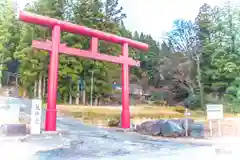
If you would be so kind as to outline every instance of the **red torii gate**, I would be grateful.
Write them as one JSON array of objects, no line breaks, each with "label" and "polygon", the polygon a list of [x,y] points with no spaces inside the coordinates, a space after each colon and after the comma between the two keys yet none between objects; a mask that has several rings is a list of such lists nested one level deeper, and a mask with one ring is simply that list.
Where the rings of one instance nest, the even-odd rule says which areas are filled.
[{"label": "red torii gate", "polygon": [[[44,50],[51,52],[50,56],[50,60],[48,78],[48,93],[46,114],[45,127],[45,131],[56,131],[56,105],[58,73],[59,53],[63,53],[74,56],[78,56],[97,60],[106,61],[114,63],[122,64],[122,107],[121,122],[122,128],[129,128],[130,126],[129,96],[129,66],[140,66],[140,62],[136,61],[129,57],[128,52],[128,46],[143,50],[148,50],[148,45],[144,43],[139,42],[128,39],[111,34],[92,29],[82,26],[59,20],[31,13],[24,11],[19,11],[17,16],[19,20],[29,23],[35,24],[47,27],[52,29],[52,41],[39,41],[33,40],[31,47]],[[68,47],[64,44],[60,44],[61,31],[70,32],[76,34],[80,34],[86,36],[92,37],[91,42],[91,46],[89,50],[82,50],[75,48]],[[98,52],[98,39],[120,44],[122,45],[122,56],[113,56],[102,54]]]}]

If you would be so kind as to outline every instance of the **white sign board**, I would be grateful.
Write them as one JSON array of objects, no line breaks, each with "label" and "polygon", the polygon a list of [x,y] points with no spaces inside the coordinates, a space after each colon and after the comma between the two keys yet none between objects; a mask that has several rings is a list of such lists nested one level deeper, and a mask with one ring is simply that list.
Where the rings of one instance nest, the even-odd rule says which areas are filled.
[{"label": "white sign board", "polygon": [[206,105],[207,109],[207,119],[210,120],[218,120],[223,119],[223,105],[221,104],[208,104]]},{"label": "white sign board", "polygon": [[19,123],[19,119],[20,109],[19,105],[15,104],[9,104],[8,102],[1,99],[0,100],[0,126],[4,124],[17,124]]},{"label": "white sign board", "polygon": [[42,101],[39,99],[34,99],[32,100],[31,115],[30,130],[31,134],[40,134],[41,132],[41,122],[42,106]]}]

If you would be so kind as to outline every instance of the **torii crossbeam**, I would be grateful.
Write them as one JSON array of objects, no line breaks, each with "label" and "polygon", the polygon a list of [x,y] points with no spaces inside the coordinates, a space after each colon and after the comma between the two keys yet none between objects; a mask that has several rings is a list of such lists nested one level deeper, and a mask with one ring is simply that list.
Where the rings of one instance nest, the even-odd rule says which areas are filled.
[{"label": "torii crossbeam", "polygon": [[[122,107],[121,122],[122,128],[129,128],[130,126],[129,94],[129,66],[139,66],[141,62],[136,61],[129,57],[128,52],[128,46],[143,50],[147,50],[148,46],[147,44],[135,41],[125,38],[121,37],[111,34],[92,29],[82,26],[59,20],[31,13],[24,11],[18,11],[18,19],[25,22],[39,25],[47,27],[52,29],[52,41],[39,41],[33,40],[32,47],[35,48],[45,50],[50,52],[50,60],[48,78],[48,91],[47,104],[45,126],[45,131],[56,131],[56,109],[57,87],[58,71],[59,57],[59,53],[62,53],[73,56],[85,57],[86,58],[110,62],[120,64],[122,65]],[[91,46],[89,50],[83,50],[69,47],[64,44],[60,44],[61,31],[69,32],[86,36],[92,37],[91,42]],[[98,40],[103,40],[122,45],[122,56],[114,56],[103,54],[98,52]]]}]

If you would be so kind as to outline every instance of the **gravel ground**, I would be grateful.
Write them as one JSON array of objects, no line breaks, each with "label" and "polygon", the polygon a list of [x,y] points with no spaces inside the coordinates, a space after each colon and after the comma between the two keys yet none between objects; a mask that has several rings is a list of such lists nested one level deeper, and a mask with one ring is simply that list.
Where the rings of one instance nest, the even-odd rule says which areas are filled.
[{"label": "gravel ground", "polygon": [[[77,160],[81,159],[85,160],[98,160],[100,159],[105,160],[112,159],[127,160],[131,159],[140,160],[155,160],[159,159],[174,160],[188,159],[189,157],[196,156],[195,160],[206,158],[213,158],[222,159],[218,156],[223,154],[223,158],[234,160],[239,157],[237,146],[240,144],[240,138],[227,137],[225,136],[219,138],[215,137],[206,139],[180,138],[175,139],[158,137],[144,136],[134,133],[115,132],[113,128],[109,129],[96,127],[83,124],[79,121],[72,118],[60,117],[58,119],[58,130],[63,134],[59,135],[45,135],[30,137],[25,141],[20,142],[15,140],[13,141],[8,140],[0,143],[0,159],[17,160],[20,158],[22,160],[66,160],[66,159],[73,160]],[[230,119],[223,121],[223,127],[238,123],[238,119]],[[10,154],[14,151],[14,154]]]}]

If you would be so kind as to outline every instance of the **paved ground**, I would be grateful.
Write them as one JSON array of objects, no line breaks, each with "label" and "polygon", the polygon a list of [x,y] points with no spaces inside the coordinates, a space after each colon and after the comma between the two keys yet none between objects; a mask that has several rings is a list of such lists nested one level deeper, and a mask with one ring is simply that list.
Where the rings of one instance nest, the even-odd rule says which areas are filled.
[{"label": "paved ground", "polygon": [[[39,136],[31,136],[21,141],[7,139],[6,141],[0,140],[0,159],[17,160],[19,159],[24,160],[80,160],[106,160],[110,159],[129,160],[133,159],[138,160],[157,160],[161,159],[165,160],[176,160],[187,159],[194,156],[195,160],[199,160],[196,158],[212,158],[217,155],[219,160],[221,159],[218,154],[223,154],[226,160],[227,159],[235,160],[236,154],[229,154],[229,150],[233,151],[240,142],[240,139],[223,137],[219,138],[212,138],[211,140],[177,139],[171,139],[155,138],[147,136],[142,136],[135,133],[129,133],[117,132],[113,129],[106,129],[82,124],[80,121],[73,119],[64,117],[60,117],[57,122],[58,124],[58,130],[61,134],[46,134]],[[208,144],[214,143],[215,147]],[[217,148],[219,153],[215,152]],[[225,153],[228,153],[227,158]],[[239,160],[239,155],[237,150],[238,157]],[[13,150],[15,154],[12,154]]]},{"label": "paved ground", "polygon": [[[205,146],[205,145],[185,143],[156,139],[150,137],[120,132],[116,132],[115,130],[95,127],[82,124],[81,122],[70,118],[58,118],[58,129],[61,134],[59,135],[53,134],[38,136],[32,136],[20,141],[8,139],[9,140],[1,140],[0,145],[0,159],[17,160],[20,158],[22,160],[71,160],[80,160],[116,159],[120,157],[121,160],[128,160],[137,156],[136,160],[144,159],[149,156],[153,160],[158,159],[162,156],[170,156],[187,149],[198,148]],[[12,154],[13,150],[15,154]]]}]

